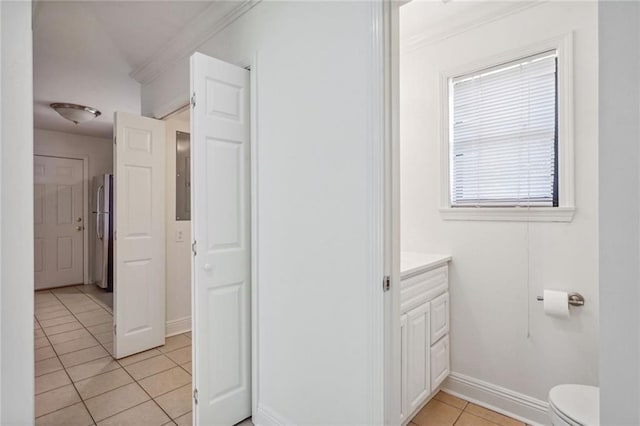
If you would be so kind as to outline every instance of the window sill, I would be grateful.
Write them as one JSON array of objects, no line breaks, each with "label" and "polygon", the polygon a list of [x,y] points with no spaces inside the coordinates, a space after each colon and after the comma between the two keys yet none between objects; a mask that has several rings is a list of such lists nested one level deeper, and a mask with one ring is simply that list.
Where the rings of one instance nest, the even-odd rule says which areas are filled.
[{"label": "window sill", "polygon": [[457,207],[455,208],[441,208],[440,213],[443,220],[462,221],[484,221],[529,222],[572,222],[575,211],[575,207],[534,207],[530,208],[520,207],[507,207],[503,208],[499,207]]}]

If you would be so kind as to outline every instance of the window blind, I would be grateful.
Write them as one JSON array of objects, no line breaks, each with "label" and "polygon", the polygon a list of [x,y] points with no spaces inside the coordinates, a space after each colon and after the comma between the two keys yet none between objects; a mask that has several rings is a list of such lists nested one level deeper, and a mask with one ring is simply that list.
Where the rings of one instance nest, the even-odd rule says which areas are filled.
[{"label": "window blind", "polygon": [[449,80],[449,112],[451,205],[455,207],[474,206],[558,206],[557,163],[557,52],[551,51]]}]

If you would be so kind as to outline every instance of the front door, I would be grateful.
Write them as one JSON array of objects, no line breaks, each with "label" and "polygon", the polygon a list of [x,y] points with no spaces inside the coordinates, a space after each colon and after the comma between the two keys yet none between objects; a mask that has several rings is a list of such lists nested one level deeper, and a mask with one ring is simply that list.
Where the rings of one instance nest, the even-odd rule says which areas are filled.
[{"label": "front door", "polygon": [[192,234],[196,244],[192,275],[193,291],[194,385],[197,391],[198,401],[195,407],[195,425],[234,425],[251,415],[250,298],[251,281],[250,266],[250,135],[249,108],[249,71],[196,52],[191,58],[191,88],[196,100],[192,112]]},{"label": "front door", "polygon": [[35,289],[41,289],[83,283],[84,243],[83,233],[84,229],[83,194],[83,160],[77,159],[43,156],[35,155],[34,160],[34,255]]},{"label": "front door", "polygon": [[165,122],[131,114],[117,112],[115,116],[115,143],[114,208],[114,317],[115,321],[114,354],[117,359],[162,345],[165,341],[165,144]]}]

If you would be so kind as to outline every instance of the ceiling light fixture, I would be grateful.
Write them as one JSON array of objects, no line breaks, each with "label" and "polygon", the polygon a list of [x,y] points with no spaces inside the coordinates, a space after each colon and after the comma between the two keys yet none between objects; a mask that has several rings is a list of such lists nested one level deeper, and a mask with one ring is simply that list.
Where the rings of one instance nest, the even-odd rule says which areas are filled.
[{"label": "ceiling light fixture", "polygon": [[77,104],[65,103],[53,103],[49,106],[64,118],[76,124],[87,122],[101,115],[101,112],[94,108]]}]

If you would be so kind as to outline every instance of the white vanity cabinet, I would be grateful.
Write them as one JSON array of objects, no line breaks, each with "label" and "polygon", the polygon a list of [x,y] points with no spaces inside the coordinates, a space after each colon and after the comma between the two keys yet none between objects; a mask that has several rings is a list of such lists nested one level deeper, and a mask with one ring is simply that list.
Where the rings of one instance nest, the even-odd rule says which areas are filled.
[{"label": "white vanity cabinet", "polygon": [[449,373],[449,312],[448,267],[450,256],[430,255],[419,253],[403,253],[401,257],[401,288],[400,292],[401,316],[401,423],[406,424],[435,392]]}]

